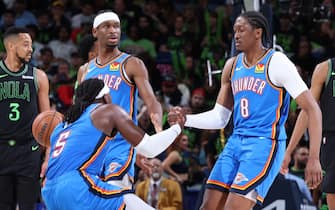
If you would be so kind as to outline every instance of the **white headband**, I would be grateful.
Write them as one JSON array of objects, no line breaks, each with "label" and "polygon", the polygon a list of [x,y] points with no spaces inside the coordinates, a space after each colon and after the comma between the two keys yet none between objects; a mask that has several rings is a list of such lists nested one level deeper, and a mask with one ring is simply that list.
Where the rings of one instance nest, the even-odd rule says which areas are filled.
[{"label": "white headband", "polygon": [[117,14],[113,12],[106,12],[102,13],[96,16],[93,23],[93,28],[97,28],[100,24],[106,21],[110,21],[109,20],[120,22],[120,20]]},{"label": "white headband", "polygon": [[104,87],[103,87],[95,98],[95,99],[99,99],[103,97],[105,94],[109,94],[110,90],[108,86],[105,84],[104,83]]}]

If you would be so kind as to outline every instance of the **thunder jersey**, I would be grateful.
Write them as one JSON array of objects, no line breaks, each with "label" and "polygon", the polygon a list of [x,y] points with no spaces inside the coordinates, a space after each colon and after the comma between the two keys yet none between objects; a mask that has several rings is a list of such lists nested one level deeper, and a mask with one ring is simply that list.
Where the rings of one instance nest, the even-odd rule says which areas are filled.
[{"label": "thunder jersey", "polygon": [[83,177],[87,179],[91,176],[96,176],[101,172],[103,160],[106,152],[104,147],[111,138],[95,127],[92,122],[90,115],[92,111],[99,105],[93,104],[88,107],[76,121],[68,125],[63,122],[57,125],[50,138],[50,156],[48,164],[48,168],[46,176],[48,180],[52,180],[68,172],[79,170]]},{"label": "thunder jersey", "polygon": [[112,99],[112,103],[117,105],[123,108],[131,117],[136,125],[137,123],[136,113],[137,109],[137,99],[138,91],[134,82],[130,81],[126,74],[125,75],[124,63],[131,55],[122,52],[119,56],[107,64],[102,66],[96,63],[96,59],[91,60],[88,65],[86,74],[84,79],[94,78],[98,78],[102,80],[107,84],[110,89],[110,94]]},{"label": "thunder jersey", "polygon": [[271,48],[254,66],[248,67],[243,63],[244,53],[237,54],[235,65],[232,70],[231,77],[231,84],[234,101],[234,111],[233,115],[234,125],[234,134],[246,136],[263,137],[274,139],[283,140],[287,138],[284,125],[288,115],[289,108],[290,96],[283,87],[277,87],[270,81],[268,73],[268,66],[274,52]]},{"label": "thunder jersey", "polygon": [[[104,81],[110,89],[110,94],[112,99],[112,103],[121,106],[129,115],[135,124],[137,124],[137,103],[138,91],[135,83],[131,81],[125,73],[124,64],[126,60],[131,56],[125,53],[122,53],[110,62],[102,66],[96,63],[96,59],[91,60],[88,65],[86,74],[84,79],[94,78],[98,78]],[[109,143],[110,150],[105,162],[106,164],[103,170],[105,180],[116,180],[121,179],[127,172],[132,178],[134,175],[134,167],[133,165],[135,152],[133,147],[123,138],[119,132],[118,132],[114,139]]]},{"label": "thunder jersey", "polygon": [[1,123],[0,130],[1,141],[8,141],[13,140],[22,145],[33,138],[31,128],[32,130],[32,124],[34,119],[38,113],[38,105],[37,98],[38,86],[36,76],[36,69],[26,63],[18,72],[11,72],[5,64],[4,61],[0,61],[0,105],[1,113],[0,119]]},{"label": "thunder jersey", "polygon": [[322,123],[323,127],[323,131],[324,133],[335,132],[335,113],[334,109],[335,105],[335,58],[333,58],[329,60],[329,65],[327,79],[323,88],[322,93],[320,99],[320,104],[322,112],[322,117],[323,121]]}]

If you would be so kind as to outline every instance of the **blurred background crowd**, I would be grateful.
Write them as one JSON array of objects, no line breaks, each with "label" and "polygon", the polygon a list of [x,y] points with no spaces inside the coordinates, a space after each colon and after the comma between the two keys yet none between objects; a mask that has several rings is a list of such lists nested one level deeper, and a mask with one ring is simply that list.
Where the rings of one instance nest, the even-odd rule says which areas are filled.
[{"label": "blurred background crowd", "polygon": [[[198,113],[213,108],[220,85],[220,74],[213,75],[213,82],[210,87],[208,79],[207,60],[213,70],[222,69],[226,59],[235,53],[232,47],[233,30],[232,23],[241,10],[241,1],[235,0],[102,0],[2,0],[0,4],[0,38],[10,26],[20,26],[27,27],[33,40],[34,52],[31,63],[47,73],[51,85],[50,98],[54,109],[63,112],[71,105],[78,68],[88,61],[87,37],[91,34],[92,22],[98,11],[110,9],[117,13],[121,20],[122,31],[120,49],[142,59],[147,66],[151,84],[164,109],[163,125],[168,128],[167,112],[171,106],[182,106],[188,113]],[[271,24],[272,32],[275,38],[273,43],[289,57],[296,65],[305,82],[309,84],[315,65],[324,60],[335,55],[335,46],[334,1],[328,0],[321,1],[295,0],[262,0],[261,8]],[[182,200],[174,201],[179,204],[177,209],[196,209],[201,201],[201,189],[217,156],[224,147],[225,142],[231,131],[229,126],[223,130],[200,130],[192,128],[185,128],[184,132],[167,151],[160,155],[155,163],[159,174],[180,184],[176,186]],[[146,106],[139,106],[138,115],[139,125],[148,133],[154,133],[154,129],[146,112]],[[288,137],[292,130],[299,110],[294,101],[292,101],[287,127]],[[297,175],[303,176],[304,158],[293,158],[292,172],[298,171]],[[138,169],[136,187],[149,176]],[[304,148],[304,152],[308,154],[308,136],[305,135],[299,146]],[[321,206],[322,198],[317,191],[313,197],[315,203]],[[5,56],[4,45],[0,42],[0,57]]]}]

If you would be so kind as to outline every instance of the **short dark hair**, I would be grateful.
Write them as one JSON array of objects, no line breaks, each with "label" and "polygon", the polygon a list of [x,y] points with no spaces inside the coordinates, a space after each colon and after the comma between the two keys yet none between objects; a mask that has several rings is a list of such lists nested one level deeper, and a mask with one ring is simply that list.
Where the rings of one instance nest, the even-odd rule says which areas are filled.
[{"label": "short dark hair", "polygon": [[27,28],[19,27],[12,27],[8,28],[4,34],[3,38],[4,40],[9,37],[13,35],[17,35],[21,33],[28,33],[29,35],[29,30]]}]

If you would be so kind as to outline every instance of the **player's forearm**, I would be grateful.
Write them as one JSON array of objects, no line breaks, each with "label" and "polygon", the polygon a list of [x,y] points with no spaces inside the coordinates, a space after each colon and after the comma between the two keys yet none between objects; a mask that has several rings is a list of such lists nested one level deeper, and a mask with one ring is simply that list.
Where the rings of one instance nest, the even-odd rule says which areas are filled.
[{"label": "player's forearm", "polygon": [[295,124],[294,130],[293,131],[288,145],[286,151],[288,152],[286,153],[292,154],[293,152],[300,140],[306,130],[308,126],[308,122],[309,120],[307,115],[305,111],[303,110],[301,110],[300,114],[299,114]]},{"label": "player's forearm", "polygon": [[145,134],[141,141],[135,148],[138,153],[150,158],[157,156],[159,154],[165,150],[173,143],[175,139],[181,132],[181,128],[179,124],[176,124],[170,127],[170,128],[158,133],[151,136]]},{"label": "player's forearm", "polygon": [[309,114],[308,127],[310,140],[309,145],[309,157],[316,159],[319,159],[320,147],[322,135],[322,116],[319,107],[314,108],[316,109],[311,110]]},{"label": "player's forearm", "polygon": [[192,127],[202,129],[220,129],[225,127],[229,121],[232,111],[219,104],[217,102],[212,110],[198,114],[186,115],[186,119],[185,126],[190,127]]},{"label": "player's forearm", "polygon": [[150,119],[155,128],[156,132],[160,132],[162,129],[162,107],[160,103],[156,101],[153,101],[152,103],[148,105],[148,114],[149,112]]}]

